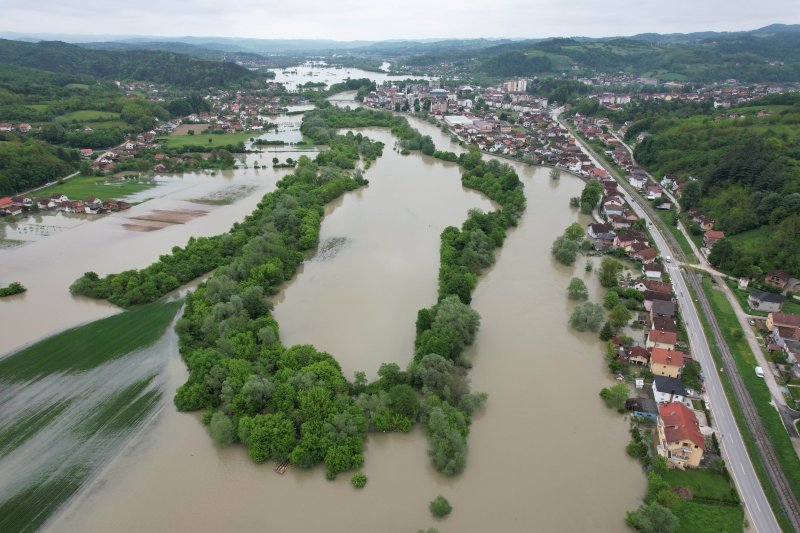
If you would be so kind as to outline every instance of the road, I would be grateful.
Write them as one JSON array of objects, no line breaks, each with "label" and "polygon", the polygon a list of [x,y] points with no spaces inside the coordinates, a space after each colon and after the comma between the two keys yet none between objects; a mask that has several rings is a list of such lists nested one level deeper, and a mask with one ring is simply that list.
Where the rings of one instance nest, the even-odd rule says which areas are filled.
[{"label": "road", "polygon": [[[737,279],[718,271],[709,263],[706,257],[695,245],[682,222],[679,222],[678,228],[686,239],[695,256],[699,261],[699,265],[685,265],[707,271],[725,296],[735,313],[737,319],[750,348],[758,363],[765,371],[765,381],[771,394],[774,403],[783,421],[796,452],[800,455],[800,435],[794,422],[800,415],[789,407],[774,374],[770,370],[770,365],[752,328],[749,323],[751,318],[745,311],[732,291],[723,278]],[[632,162],[636,164],[632,148],[615,132],[609,130],[612,135],[620,142],[629,153]],[[675,197],[664,189],[664,191],[679,211],[680,205]],[[648,172],[647,176],[655,182],[657,182]]]},{"label": "road", "polygon": [[[704,370],[705,384],[713,419],[718,432],[721,451],[739,493],[752,528],[760,533],[781,531],[748,454],[740,431],[729,404],[696,308],[682,271],[677,263],[664,263],[673,284],[681,314],[686,324],[693,356],[701,365]],[[651,217],[641,196],[630,194],[623,180],[619,180],[623,186],[622,193],[637,215],[646,220],[651,229],[660,228],[651,232],[656,245],[663,255],[670,254],[678,258],[682,256],[679,246],[672,250],[662,232],[669,232],[660,226],[664,223],[656,216]],[[599,168],[604,168],[614,177],[614,170],[594,154],[593,150],[576,135],[576,141]],[[709,320],[713,320],[713,314],[710,309],[703,309]],[[555,116],[563,126],[568,127],[558,116],[559,110]],[[694,277],[692,273],[687,273],[687,277]],[[790,489],[787,481],[784,489]]]}]

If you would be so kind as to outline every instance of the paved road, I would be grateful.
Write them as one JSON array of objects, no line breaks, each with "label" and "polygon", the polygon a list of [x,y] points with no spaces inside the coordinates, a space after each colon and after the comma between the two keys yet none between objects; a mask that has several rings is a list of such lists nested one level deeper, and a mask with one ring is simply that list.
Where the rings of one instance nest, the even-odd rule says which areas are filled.
[{"label": "paved road", "polygon": [[[719,434],[721,451],[740,495],[752,528],[760,533],[781,531],[754,469],[726,396],[697,311],[680,268],[676,263],[665,263],[673,284],[681,313],[686,324],[693,357],[699,361],[704,371],[705,383],[714,423]],[[649,226],[653,222],[646,212],[623,188],[623,194],[638,216],[646,220]],[[586,146],[580,138],[575,139],[598,167],[606,169],[613,176],[612,169],[602,161],[594,157],[590,147]],[[660,231],[651,231],[656,245],[664,256],[670,249]]]}]

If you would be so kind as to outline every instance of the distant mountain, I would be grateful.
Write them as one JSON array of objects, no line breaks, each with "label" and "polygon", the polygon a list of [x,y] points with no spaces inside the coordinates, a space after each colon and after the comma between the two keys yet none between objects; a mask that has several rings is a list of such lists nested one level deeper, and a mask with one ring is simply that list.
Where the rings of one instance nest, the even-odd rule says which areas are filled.
[{"label": "distant mountain", "polygon": [[257,76],[241,66],[228,62],[206,60],[175,53],[145,50],[114,51],[92,50],[61,42],[47,42],[31,43],[0,39],[0,67],[5,64],[38,69],[58,73],[92,76],[101,79],[127,79],[153,82],[191,88],[220,87],[256,83],[260,80]]},{"label": "distant mountain", "polygon": [[250,52],[230,51],[203,47],[196,45],[178,42],[168,42],[146,41],[136,42],[112,41],[110,42],[97,42],[77,43],[77,45],[87,49],[98,50],[119,51],[142,50],[160,51],[184,54],[195,57],[220,61],[251,60],[263,60],[264,56]]}]

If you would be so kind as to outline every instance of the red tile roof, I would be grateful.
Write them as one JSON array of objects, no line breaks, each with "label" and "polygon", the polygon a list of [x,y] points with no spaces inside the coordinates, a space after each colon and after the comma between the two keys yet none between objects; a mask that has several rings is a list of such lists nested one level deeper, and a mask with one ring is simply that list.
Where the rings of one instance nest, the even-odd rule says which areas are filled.
[{"label": "red tile roof", "polygon": [[777,326],[782,326],[786,327],[795,328],[800,327],[800,315],[785,313],[771,313],[773,323]]},{"label": "red tile roof", "polygon": [[648,339],[650,342],[657,343],[673,345],[677,342],[677,333],[673,332],[655,330],[651,330],[649,333]]},{"label": "red tile roof", "polygon": [[673,402],[671,403],[659,406],[659,413],[664,425],[664,431],[667,442],[678,442],[688,440],[705,451],[705,441],[699,429],[699,424],[695,415],[690,409],[680,402]]},{"label": "red tile roof", "polygon": [[651,360],[652,364],[660,364],[681,367],[683,366],[685,358],[690,358],[685,354],[678,351],[655,347],[652,351]]}]

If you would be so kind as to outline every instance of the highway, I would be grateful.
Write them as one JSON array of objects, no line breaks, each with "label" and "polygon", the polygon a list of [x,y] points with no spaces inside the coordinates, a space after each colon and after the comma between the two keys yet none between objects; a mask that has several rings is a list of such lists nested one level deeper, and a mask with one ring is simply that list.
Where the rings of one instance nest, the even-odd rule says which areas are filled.
[{"label": "highway", "polygon": [[[621,193],[638,216],[646,220],[656,245],[665,261],[665,265],[672,282],[681,314],[688,332],[692,356],[701,364],[714,425],[717,429],[721,451],[742,500],[751,528],[759,533],[780,532],[780,527],[772,510],[750,459],[741,434],[728,401],[697,311],[682,270],[675,262],[666,263],[666,256],[682,257],[681,248],[669,246],[663,234],[670,234],[661,221],[639,195],[630,195],[624,182]],[[598,168],[603,168],[614,176],[614,170],[594,154],[591,148],[585,144],[581,138],[574,136],[582,149],[594,162]],[[707,307],[703,312],[712,320],[714,315]],[[696,288],[697,281],[692,273],[687,273]],[[735,374],[735,366],[729,365],[734,369],[731,381],[741,377]],[[784,478],[784,489],[791,493],[791,489]],[[782,472],[776,461],[772,466],[777,468],[782,478]],[[765,466],[770,469],[769,461],[765,458]],[[777,482],[778,492],[781,493],[781,485]],[[568,126],[556,116],[562,125]],[[758,435],[754,432],[758,444]],[[767,441],[766,446],[772,450]]]}]

